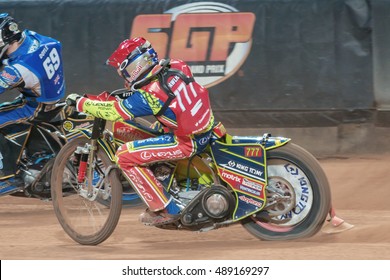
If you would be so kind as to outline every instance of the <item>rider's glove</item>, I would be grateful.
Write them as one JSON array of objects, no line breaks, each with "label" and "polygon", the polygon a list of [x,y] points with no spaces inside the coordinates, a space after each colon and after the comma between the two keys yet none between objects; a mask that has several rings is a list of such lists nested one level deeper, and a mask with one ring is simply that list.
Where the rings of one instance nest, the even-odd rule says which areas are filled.
[{"label": "rider's glove", "polygon": [[80,95],[75,93],[73,93],[69,94],[66,98],[66,104],[69,106],[76,106],[77,102],[78,99],[82,97]]}]

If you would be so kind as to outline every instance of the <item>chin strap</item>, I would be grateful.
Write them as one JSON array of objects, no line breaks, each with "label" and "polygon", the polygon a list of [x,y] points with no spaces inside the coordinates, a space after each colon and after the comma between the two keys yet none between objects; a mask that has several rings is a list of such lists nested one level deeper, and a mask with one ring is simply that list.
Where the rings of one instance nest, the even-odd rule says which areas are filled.
[{"label": "chin strap", "polygon": [[147,76],[144,78],[134,83],[131,88],[131,91],[134,91],[139,89],[145,86],[151,82],[154,79],[164,70],[167,68],[169,68],[169,65],[170,59],[162,59],[159,63],[159,64],[155,66],[154,73],[149,76]]}]

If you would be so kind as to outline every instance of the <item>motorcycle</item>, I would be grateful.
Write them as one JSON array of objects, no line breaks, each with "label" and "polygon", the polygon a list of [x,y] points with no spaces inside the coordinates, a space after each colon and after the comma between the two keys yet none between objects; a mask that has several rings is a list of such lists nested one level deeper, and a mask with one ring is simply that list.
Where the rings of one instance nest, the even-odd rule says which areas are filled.
[{"label": "motorcycle", "polygon": [[[218,124],[214,129],[206,150],[187,159],[149,164],[150,169],[162,183],[166,191],[170,193],[181,210],[179,220],[168,225],[156,226],[162,229],[196,231],[203,232],[229,226],[239,223],[253,235],[262,240],[290,240],[309,237],[317,233],[322,227],[331,208],[331,194],[327,178],[317,159],[306,150],[284,137],[274,137],[267,133],[260,136],[232,136],[225,131],[222,125]],[[129,175],[115,165],[115,152],[121,143],[135,139],[145,139],[159,135],[160,132],[144,126],[137,121],[115,122],[111,130],[106,129],[106,121],[95,117],[92,129],[80,129],[82,136],[64,145],[55,160],[51,180],[52,201],[57,218],[66,233],[75,241],[84,245],[97,245],[109,238],[117,225],[122,209],[122,189],[131,186]],[[105,93],[97,97],[101,100],[116,98],[114,94]]]},{"label": "motorcycle", "polygon": [[[48,115],[45,121],[39,120],[25,121],[0,129],[0,196],[12,195],[13,196],[35,198],[43,200],[51,200],[51,187],[50,183],[52,170],[55,158],[63,146],[68,142],[83,134],[76,129],[82,128],[87,129],[92,129],[94,118],[85,114],[78,112],[67,106],[65,102],[54,105],[55,109]],[[122,195],[122,204],[124,208],[139,206],[142,202],[141,200],[131,187],[124,187]],[[0,111],[13,108],[23,102],[22,98],[18,98],[13,101],[0,104]],[[150,123],[144,121],[145,126]],[[106,200],[101,202],[107,204]]]},{"label": "motorcycle", "polygon": [[[50,183],[50,178],[53,165],[55,158],[60,150],[67,142],[81,135],[77,132],[71,130],[76,127],[92,127],[93,119],[85,114],[70,109],[66,109],[66,103],[58,103],[53,110],[48,113],[46,120],[23,121],[19,123],[6,126],[0,130],[0,196],[10,195],[37,198],[47,200],[51,198]],[[13,101],[0,104],[0,112],[14,108],[24,102],[22,98],[18,98]]]}]

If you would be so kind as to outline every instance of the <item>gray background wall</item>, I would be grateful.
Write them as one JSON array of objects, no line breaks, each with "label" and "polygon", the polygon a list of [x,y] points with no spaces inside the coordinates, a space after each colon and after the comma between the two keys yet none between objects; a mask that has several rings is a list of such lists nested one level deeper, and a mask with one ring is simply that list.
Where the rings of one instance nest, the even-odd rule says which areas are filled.
[{"label": "gray background wall", "polygon": [[[390,0],[223,0],[213,2],[226,4],[243,13],[253,13],[255,17],[250,53],[238,70],[226,80],[209,88],[215,116],[224,123],[232,134],[261,134],[267,131],[275,134],[287,136],[318,155],[385,152],[390,151],[388,136],[390,100],[388,72],[390,74],[390,37],[388,29],[390,22]],[[0,1],[0,12],[8,12],[17,19],[22,27],[57,38],[63,43],[65,72],[68,92],[97,93],[122,87],[123,83],[112,68],[102,65],[121,40],[129,37],[136,16],[161,14],[178,6],[201,1],[177,1],[153,0],[147,1],[117,0],[108,1],[98,0],[28,1],[20,0]],[[9,100],[12,94],[2,94],[0,101]],[[171,36],[172,28],[166,33]]]}]

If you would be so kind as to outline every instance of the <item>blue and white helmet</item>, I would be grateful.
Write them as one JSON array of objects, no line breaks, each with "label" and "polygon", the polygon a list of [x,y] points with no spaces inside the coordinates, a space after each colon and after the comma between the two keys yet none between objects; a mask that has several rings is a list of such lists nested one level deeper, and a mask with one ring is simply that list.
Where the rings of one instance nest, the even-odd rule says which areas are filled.
[{"label": "blue and white helmet", "polygon": [[22,31],[20,30],[18,25],[14,19],[6,13],[1,13],[0,16],[0,60],[2,59],[4,54],[12,42],[20,40],[22,35]]}]

